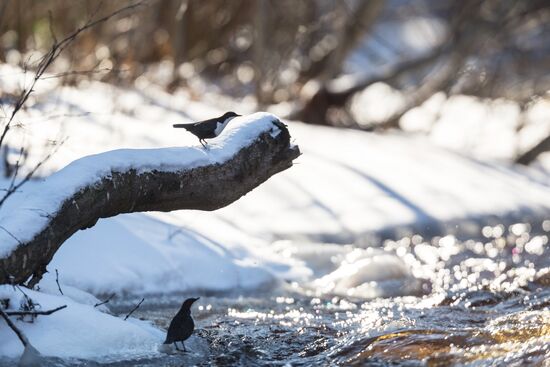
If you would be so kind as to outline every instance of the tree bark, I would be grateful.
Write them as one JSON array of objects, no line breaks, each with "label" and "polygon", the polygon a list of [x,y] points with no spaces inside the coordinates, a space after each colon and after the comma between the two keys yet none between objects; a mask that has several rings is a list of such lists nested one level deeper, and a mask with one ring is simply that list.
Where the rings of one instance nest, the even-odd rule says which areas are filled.
[{"label": "tree bark", "polygon": [[[233,156],[221,163],[212,163],[198,167],[167,171],[162,168],[162,162],[158,162],[158,169],[139,172],[134,169],[118,172],[113,172],[71,194],[65,199],[57,212],[48,216],[48,223],[27,242],[21,242],[6,256],[0,259],[0,284],[13,283],[21,284],[29,280],[27,286],[33,287],[46,271],[46,267],[62,244],[78,230],[91,227],[101,218],[111,217],[123,213],[150,211],[169,211],[183,209],[214,210],[227,206],[265,181],[271,176],[292,166],[292,161],[300,155],[299,148],[290,144],[290,135],[285,125],[275,119],[274,130],[263,131],[249,143],[239,148]],[[234,133],[239,134],[240,128]]]}]

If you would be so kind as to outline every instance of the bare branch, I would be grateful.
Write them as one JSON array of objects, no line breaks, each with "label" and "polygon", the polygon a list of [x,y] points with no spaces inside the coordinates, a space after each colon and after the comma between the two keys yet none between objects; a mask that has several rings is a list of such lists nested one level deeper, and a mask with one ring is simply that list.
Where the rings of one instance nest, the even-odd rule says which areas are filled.
[{"label": "bare branch", "polygon": [[56,283],[59,291],[61,295],[65,295],[64,294],[60,286],[59,280],[59,276],[58,269],[55,269],[56,279]]},{"label": "bare branch", "polygon": [[15,333],[16,334],[23,345],[23,346],[27,347],[30,343],[28,339],[22,331],[11,321],[6,313],[0,307],[0,316],[5,320],[8,325]]},{"label": "bare branch", "polygon": [[6,190],[6,194],[0,199],[0,208],[6,200],[12,195],[23,185],[30,180],[39,168],[50,159],[52,155],[56,152],[59,147],[58,145],[55,150],[51,152],[42,160],[35,165],[32,170],[30,170],[20,182],[14,185],[13,184],[15,180],[15,175],[12,181],[12,185]]},{"label": "bare branch", "polygon": [[[12,179],[8,188],[7,191],[10,191],[15,185],[15,181],[21,165],[22,164],[21,160],[23,156],[24,150],[24,149],[22,146],[20,149],[19,156],[16,162],[13,174],[12,175]],[[7,153],[5,159],[8,160]]]},{"label": "bare branch", "polygon": [[95,308],[108,303],[114,298],[115,294],[116,293],[112,293],[107,299],[101,302],[95,304],[94,307]]},{"label": "bare branch", "polygon": [[144,301],[146,299],[142,298],[140,302],[125,316],[124,320],[126,321],[140,306]]},{"label": "bare branch", "polygon": [[7,233],[7,234],[15,240],[20,244],[22,244],[22,242],[8,230],[5,227],[1,226],[0,225],[0,229]]},{"label": "bare branch", "polygon": [[[31,317],[31,322],[35,322],[34,321],[37,316],[31,313],[36,311],[36,306],[40,306],[32,300],[19,286],[14,284],[13,287],[18,290],[23,294],[25,302],[21,304],[20,308],[22,308],[23,312],[32,312],[29,314]],[[24,319],[24,314],[19,317],[21,321],[22,320]]]},{"label": "bare branch", "polygon": [[27,316],[25,315],[38,316],[40,315],[45,316],[50,315],[67,307],[67,305],[63,305],[53,309],[45,311],[5,311],[6,315],[11,316]]}]

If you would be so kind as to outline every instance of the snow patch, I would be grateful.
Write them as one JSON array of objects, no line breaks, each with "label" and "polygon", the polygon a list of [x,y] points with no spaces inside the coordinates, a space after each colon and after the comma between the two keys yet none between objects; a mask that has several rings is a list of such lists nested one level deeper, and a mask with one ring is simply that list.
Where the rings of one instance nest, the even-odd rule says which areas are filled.
[{"label": "snow patch", "polygon": [[[42,310],[52,309],[67,304],[66,308],[48,316],[40,316],[32,323],[22,321],[15,318],[11,318],[17,327],[23,331],[37,350],[44,356],[54,356],[64,358],[83,358],[96,360],[104,358],[111,360],[142,356],[148,356],[158,353],[157,349],[164,339],[166,333],[154,327],[150,323],[134,319],[129,321],[101,312],[89,305],[80,304],[65,296],[55,296],[23,288],[25,293],[35,302],[39,303]],[[19,357],[23,352],[23,346],[10,328],[2,326],[0,330],[0,355],[12,358]],[[10,298],[10,305],[18,306],[21,301],[23,295],[11,286],[4,285],[0,287],[0,298]]]}]

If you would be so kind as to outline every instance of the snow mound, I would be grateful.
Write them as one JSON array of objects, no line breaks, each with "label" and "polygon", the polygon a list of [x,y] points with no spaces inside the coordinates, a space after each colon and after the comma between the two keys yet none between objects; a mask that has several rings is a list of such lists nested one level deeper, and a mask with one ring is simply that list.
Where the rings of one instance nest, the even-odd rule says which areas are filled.
[{"label": "snow mound", "polygon": [[[32,323],[21,321],[16,318],[12,318],[17,327],[23,331],[37,350],[44,356],[54,356],[64,358],[87,358],[96,360],[107,357],[111,360],[126,358],[133,356],[137,353],[149,355],[158,353],[158,346],[164,341],[165,333],[146,322],[134,319],[124,320],[99,311],[92,306],[78,303],[65,296],[55,296],[23,288],[25,293],[35,302],[39,303],[42,310],[52,309],[67,304],[66,308],[48,316],[40,316]],[[0,355],[12,358],[22,355],[23,351],[22,345],[11,329],[3,326],[0,329]],[[11,309],[17,310],[24,297],[22,293],[10,286],[4,285],[0,287],[0,299],[9,299]]]},{"label": "snow mound", "polygon": [[[255,255],[245,245],[235,242],[232,247],[230,241],[220,242],[191,228],[166,223],[149,214],[136,213],[136,215],[123,215],[112,219],[100,220],[93,229],[78,232],[63,245],[49,265],[49,269],[59,269],[60,279],[65,284],[89,290],[96,294],[130,290],[137,293],[151,293],[179,291],[187,292],[244,290],[272,284],[277,280],[269,268],[276,263]],[[41,288],[44,282],[51,282],[55,276],[51,270],[40,283]],[[249,245],[259,241],[248,238]],[[278,266],[285,267],[282,262]]]}]

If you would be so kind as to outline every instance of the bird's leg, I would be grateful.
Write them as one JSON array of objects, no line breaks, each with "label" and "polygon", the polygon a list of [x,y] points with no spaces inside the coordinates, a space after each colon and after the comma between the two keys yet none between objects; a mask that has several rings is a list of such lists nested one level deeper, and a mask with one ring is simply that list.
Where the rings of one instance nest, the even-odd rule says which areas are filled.
[{"label": "bird's leg", "polygon": [[187,350],[183,341],[181,341],[181,343],[183,347],[184,352],[187,352]]},{"label": "bird's leg", "polygon": [[[202,140],[204,139],[199,139],[200,142],[202,146],[206,149],[207,149],[207,146],[205,145],[206,141]],[[204,143],[202,142],[204,141]]]},{"label": "bird's leg", "polygon": [[177,341],[175,342],[174,343],[176,350],[181,351],[178,347]]}]

